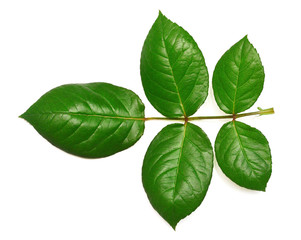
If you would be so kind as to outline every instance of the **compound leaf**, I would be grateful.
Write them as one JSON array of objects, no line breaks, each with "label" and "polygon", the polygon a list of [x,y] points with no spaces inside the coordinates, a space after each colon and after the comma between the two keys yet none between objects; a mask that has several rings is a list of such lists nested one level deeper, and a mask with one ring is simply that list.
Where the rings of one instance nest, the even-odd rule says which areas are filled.
[{"label": "compound leaf", "polygon": [[222,171],[233,181],[240,186],[250,189],[264,191],[271,174],[272,167],[271,154],[268,142],[264,135],[259,130],[241,122],[236,121],[232,121],[223,125],[218,134],[215,143],[215,152],[217,161]]},{"label": "compound leaf", "polygon": [[51,143],[57,147],[69,153],[79,156],[89,158],[99,158],[108,156],[130,147],[141,137],[144,131],[144,105],[136,94],[129,90],[106,83],[90,83],[88,84],[70,84],[61,86],[53,89],[45,94],[24,113],[20,116],[26,120],[45,138]]},{"label": "compound leaf", "polygon": [[249,109],[257,100],[263,88],[264,80],[264,70],[259,56],[256,50],[246,36],[230,48],[221,58],[218,62],[215,68],[212,81],[215,99],[220,109],[227,113],[235,114]]},{"label": "compound leaf", "polygon": [[175,229],[177,223],[195,210],[201,203],[205,196],[211,180],[213,164],[213,152],[211,144],[206,134],[197,126],[190,123],[184,124],[171,124],[161,130],[151,143],[145,156],[142,171],[143,186],[152,205],[159,214]]},{"label": "compound leaf", "polygon": [[146,96],[153,106],[162,114],[168,117],[174,117],[189,116],[195,113],[205,100],[208,93],[208,73],[204,58],[194,39],[182,28],[168,19],[160,12],[158,17],[149,32],[144,44],[141,55],[141,62],[140,69],[142,82]]}]

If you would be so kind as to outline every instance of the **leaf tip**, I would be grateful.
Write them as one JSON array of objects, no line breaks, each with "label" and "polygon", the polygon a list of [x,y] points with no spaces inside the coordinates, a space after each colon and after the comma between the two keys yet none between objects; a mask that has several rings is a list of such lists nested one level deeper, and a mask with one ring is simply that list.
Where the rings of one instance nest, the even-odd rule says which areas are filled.
[{"label": "leaf tip", "polygon": [[265,192],[266,192],[266,186],[266,185],[259,188],[258,187],[258,191]]},{"label": "leaf tip", "polygon": [[28,112],[28,110],[26,111],[17,117],[25,120],[27,120]]},{"label": "leaf tip", "polygon": [[166,17],[161,11],[160,9],[159,11],[158,18],[157,19],[161,18],[165,19]]},{"label": "leaf tip", "polygon": [[174,223],[169,223],[171,227],[172,227],[174,231],[176,231],[176,227],[178,222]]},{"label": "leaf tip", "polygon": [[164,218],[167,222],[173,229],[175,231],[176,231],[176,227],[179,222],[181,219],[173,218],[165,218],[164,216]]},{"label": "leaf tip", "polygon": [[249,42],[248,38],[248,34],[246,34],[242,39],[243,43],[245,41]]},{"label": "leaf tip", "polygon": [[267,184],[268,183],[266,180],[265,182],[261,182],[256,184],[256,185],[251,186],[253,187],[247,187],[248,189],[262,192],[266,192]]},{"label": "leaf tip", "polygon": [[20,115],[19,114],[18,118],[25,119],[25,113],[24,113]]}]

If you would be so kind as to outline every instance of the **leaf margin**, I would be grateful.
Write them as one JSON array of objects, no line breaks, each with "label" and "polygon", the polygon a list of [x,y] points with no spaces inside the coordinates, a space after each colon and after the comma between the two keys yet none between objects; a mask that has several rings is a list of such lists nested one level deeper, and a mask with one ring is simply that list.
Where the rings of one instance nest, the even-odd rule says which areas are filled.
[{"label": "leaf margin", "polygon": [[[248,39],[248,35],[245,35],[245,36],[229,48],[221,57],[218,61],[214,69],[213,75],[212,78],[212,86],[215,100],[220,109],[226,113],[231,114],[236,114],[244,111],[252,107],[258,99],[262,92],[264,85],[265,76],[264,67],[261,60],[260,56],[257,50],[253,45]],[[218,80],[216,79],[221,77],[217,77],[217,72],[221,70],[219,70],[220,66],[225,60],[228,56],[229,54],[233,54],[235,48],[241,44],[242,42],[242,47],[246,44],[254,51],[253,53],[256,57],[255,61],[258,61],[258,65],[257,67],[261,68],[260,70],[262,75],[259,83],[259,87],[258,92],[253,99],[252,98],[249,104],[245,104],[245,106],[238,110],[236,109],[236,105],[235,105],[238,86],[238,78],[237,80],[235,93],[232,107],[226,106],[225,102],[222,101],[218,93],[217,86],[218,86],[217,81],[222,82],[225,80]],[[242,49],[239,49],[240,53],[238,54],[242,55]],[[240,63],[241,65],[242,60],[240,55]],[[238,71],[238,77],[239,75],[239,71],[243,71],[241,70]],[[225,87],[223,87],[223,90],[225,90]],[[227,93],[229,99],[231,99]],[[233,61],[232,59],[229,61]],[[223,86],[223,84],[219,85]],[[227,92],[227,89],[226,91],[223,92]],[[230,70],[233,71],[233,69]]]},{"label": "leaf margin", "polygon": [[[146,152],[143,163],[142,170],[142,181],[144,189],[150,202],[153,207],[157,212],[174,230],[179,222],[180,221],[188,216],[196,210],[200,206],[204,199],[208,191],[211,182],[213,171],[213,163],[214,155],[212,146],[210,141],[208,137],[204,131],[198,126],[188,122],[184,123],[186,124],[176,123],[170,124],[164,127],[154,138],[150,144]],[[196,129],[202,134],[203,139],[203,143],[206,142],[210,148],[206,150],[208,155],[210,150],[210,160],[204,157],[202,160],[202,162],[210,163],[209,170],[209,174],[208,181],[204,184],[207,184],[200,194],[199,199],[197,199],[198,203],[189,210],[183,217],[177,218],[174,215],[175,219],[171,220],[166,217],[158,208],[161,208],[157,206],[154,200],[153,201],[153,196],[150,196],[154,190],[154,189],[150,190],[150,194],[148,191],[148,184],[152,184],[149,176],[147,177],[145,176],[147,171],[152,171],[155,165],[160,161],[161,157],[157,160],[155,162],[152,166],[150,170],[147,168],[150,163],[146,164],[146,161],[150,162],[153,160],[147,160],[149,154],[154,154],[149,152],[155,143],[156,145],[161,147],[161,142],[159,146],[158,143],[158,138],[163,135],[163,142],[168,141],[164,139],[164,137],[168,134],[164,133],[171,128],[177,127],[184,128],[183,132],[183,136],[181,136],[181,150],[178,161],[177,166],[177,173],[175,185],[173,188],[173,194],[175,193],[177,186],[177,182],[179,184],[183,184],[183,180],[179,183],[178,182],[178,178],[179,174],[178,173],[180,166],[181,159],[183,155],[184,144],[187,130],[187,126],[191,128]],[[177,195],[172,197],[175,199],[173,200],[174,202],[177,197]],[[173,169],[166,169],[166,172]],[[166,155],[168,153],[164,153],[162,156]],[[175,204],[172,208],[176,208]],[[192,194],[195,196],[195,192]],[[188,131],[192,131],[191,129]],[[154,193],[155,195],[158,193]]]},{"label": "leaf margin", "polygon": [[[222,171],[232,182],[241,187],[247,189],[252,190],[261,191],[265,192],[266,190],[267,184],[271,176],[272,172],[272,158],[271,151],[268,140],[260,130],[242,122],[233,120],[224,124],[220,129],[216,137],[214,145],[215,156],[219,167]],[[230,166],[228,162],[226,163],[220,156],[219,150],[221,143],[218,143],[218,140],[220,140],[220,136],[223,135],[221,138],[221,142],[225,141],[226,137],[225,136],[225,131],[229,131],[233,130],[235,134],[233,135],[238,137],[240,149],[243,153],[244,158],[246,158],[246,154],[245,150],[241,150],[241,148],[247,149],[249,148],[244,147],[242,143],[241,137],[239,135],[237,128],[237,124],[247,128],[251,131],[259,136],[264,143],[266,148],[266,153],[269,158],[264,160],[268,167],[266,171],[265,175],[262,176],[262,182],[256,182],[255,183],[245,179],[243,180],[241,179],[245,178],[244,173],[242,173],[242,177],[238,177],[237,181],[235,174],[241,174],[241,172],[237,173],[236,171],[237,169],[233,169],[232,165]],[[250,166],[248,161],[246,159],[247,165]],[[228,148],[233,144],[234,140],[232,142]],[[254,155],[259,155],[256,151]],[[243,138],[246,138],[245,134]],[[237,154],[235,161],[238,156]],[[251,170],[254,171],[254,169]]]},{"label": "leaf margin", "polygon": [[[159,10],[159,15],[152,26],[144,42],[141,54],[140,63],[140,72],[143,88],[148,100],[155,109],[163,115],[167,117],[187,117],[193,115],[204,103],[208,96],[209,84],[209,75],[208,70],[203,53],[198,46],[194,39],[185,29],[169,19]],[[157,22],[161,21],[161,26],[163,20],[168,22],[176,26],[178,30],[183,32],[189,40],[195,49],[197,49],[198,53],[200,56],[201,60],[194,60],[195,62],[199,61],[200,66],[197,67],[200,68],[198,75],[195,80],[194,86],[191,91],[189,95],[186,99],[182,99],[179,88],[179,84],[175,79],[174,71],[169,56],[168,59],[169,67],[172,74],[173,81],[177,91],[177,96],[179,100],[179,104],[181,109],[181,113],[172,112],[168,112],[158,105],[165,105],[163,104],[156,104],[156,101],[152,100],[153,97],[159,98],[159,94],[157,97],[152,93],[149,93],[147,85],[143,79],[145,79],[144,75],[145,69],[143,61],[146,49],[146,43],[148,43],[150,34]],[[204,90],[201,91],[203,97],[198,97],[197,105],[194,109],[190,109],[191,107],[184,106],[186,101],[190,98],[192,93],[194,93],[194,99],[197,95],[195,91],[195,87],[200,85]],[[164,48],[167,52],[166,44],[164,42]],[[197,101],[193,101],[193,105],[195,105]],[[183,54],[186,50],[179,54]],[[185,71],[188,71],[189,66]],[[165,41],[163,35],[163,42]],[[154,95],[152,98],[150,95]],[[191,105],[191,103],[185,105]],[[166,52],[167,56],[169,54]],[[187,75],[185,74],[183,77]]]},{"label": "leaf margin", "polygon": [[[145,112],[144,114],[145,107],[142,101],[136,93],[126,88],[114,85],[110,83],[102,82],[93,82],[87,83],[64,84],[54,88],[50,90],[45,93],[36,101],[22,114],[18,117],[25,120],[45,139],[51,144],[61,150],[78,157],[90,159],[102,158],[110,156],[122,151],[123,151],[132,146],[141,138],[144,132],[145,126]],[[123,142],[127,139],[132,131],[133,126],[137,124],[137,122],[142,123],[140,128],[137,132],[134,140],[131,140],[122,147],[117,151],[109,154],[103,154],[102,156],[100,152],[98,155],[90,154],[80,154],[76,153],[72,150],[70,150],[64,146],[60,146],[60,143],[56,143],[56,139],[52,139],[44,132],[35,125],[43,124],[42,121],[40,123],[36,124],[29,118],[33,116],[50,115],[65,115],[70,116],[70,118],[79,116],[83,118],[86,117],[95,118],[99,118],[99,124],[97,124],[97,127],[93,133],[94,134],[103,123],[101,122],[106,120],[117,121],[121,121],[120,125],[121,125],[128,121],[133,121],[131,128]],[[86,88],[86,86],[98,86],[102,85],[108,88],[112,88],[118,91],[122,91],[128,95],[129,99],[133,100],[137,105],[135,110],[138,115],[134,117],[119,116],[112,116],[102,115],[97,113],[93,114],[88,113],[79,113],[72,111],[69,109],[65,111],[43,112],[38,112],[37,109],[45,107],[45,102],[47,102],[47,98],[53,101],[53,96],[59,95],[57,91],[62,91],[60,92],[68,91],[72,95],[76,95],[69,89],[73,87]],[[86,108],[87,107],[92,111],[93,111],[89,103],[86,103],[91,99],[85,99],[81,96],[78,97],[83,100],[82,104],[87,104]],[[66,104],[57,97],[59,104],[63,103],[62,105]],[[78,104],[78,102],[74,100],[73,104]],[[73,135],[77,131],[77,127],[76,130],[70,135]],[[115,111],[117,110],[112,108],[111,111]],[[101,105],[101,101],[96,102]],[[84,142],[90,138],[90,136],[87,137],[89,138],[82,142]],[[96,95],[100,93],[95,92]],[[77,145],[77,143],[70,145]],[[93,95],[92,91],[90,95]],[[111,104],[109,102],[105,104]],[[92,105],[96,103],[94,102]],[[141,114],[141,116],[137,116]]]}]

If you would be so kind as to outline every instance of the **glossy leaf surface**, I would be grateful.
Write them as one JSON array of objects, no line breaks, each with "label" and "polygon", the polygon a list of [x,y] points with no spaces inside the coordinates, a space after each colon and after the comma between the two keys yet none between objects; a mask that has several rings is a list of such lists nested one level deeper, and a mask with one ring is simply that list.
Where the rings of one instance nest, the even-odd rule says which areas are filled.
[{"label": "glossy leaf surface", "polygon": [[171,124],[161,130],[151,143],[145,156],[142,171],[143,186],[152,205],[161,216],[175,229],[177,223],[195,210],[201,203],[206,194],[212,176],[213,160],[213,152],[210,141],[205,133],[197,126],[190,123],[184,124]]},{"label": "glossy leaf surface", "polygon": [[189,116],[195,113],[207,97],[208,91],[208,74],[203,55],[193,38],[185,30],[169,20],[160,12],[158,17],[148,34],[144,44],[141,56],[141,77],[145,93],[148,99],[151,103],[159,112],[168,117],[174,117]]},{"label": "glossy leaf surface", "polygon": [[61,149],[69,153],[79,156],[89,158],[99,158],[108,156],[123,150],[133,145],[142,135],[144,131],[144,105],[136,94],[129,90],[106,83],[91,83],[87,84],[74,84],[64,85],[53,89],[45,94],[24,113],[21,117],[25,119],[45,138],[51,143]]},{"label": "glossy leaf surface", "polygon": [[217,162],[224,173],[234,182],[241,186],[249,189],[265,191],[266,186],[271,174],[272,165],[270,148],[267,140],[263,134],[259,130],[241,122],[236,121],[232,121],[223,125],[218,134],[215,143],[215,150]]},{"label": "glossy leaf surface", "polygon": [[263,88],[264,80],[264,70],[259,56],[256,50],[246,36],[230,48],[221,58],[216,65],[213,75],[213,88],[216,101],[221,110],[227,113],[235,114],[249,109],[257,100]]}]

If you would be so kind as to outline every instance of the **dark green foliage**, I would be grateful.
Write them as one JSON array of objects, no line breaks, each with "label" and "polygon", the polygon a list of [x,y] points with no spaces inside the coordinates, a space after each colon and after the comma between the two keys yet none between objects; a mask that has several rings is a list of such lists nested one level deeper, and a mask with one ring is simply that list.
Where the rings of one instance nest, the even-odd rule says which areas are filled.
[{"label": "dark green foliage", "polygon": [[259,130],[241,122],[235,121],[227,122],[220,130],[215,141],[215,152],[218,163],[222,170],[229,178],[240,186],[255,190],[265,191],[266,185],[270,177],[272,164],[270,150],[268,142],[264,136]]},{"label": "dark green foliage", "polygon": [[142,50],[140,72],[141,70],[141,77],[145,93],[148,99],[151,103],[159,112],[168,117],[172,117],[189,116],[195,113],[205,100],[208,94],[208,73],[204,58],[196,43],[190,35],[185,30],[169,20],[160,12],[158,17],[151,29],[146,39]]},{"label": "dark green foliage", "polygon": [[[271,153],[268,142],[260,131],[236,120],[236,118],[249,115],[273,113],[273,109],[262,110],[258,112],[239,114],[249,108],[255,103],[263,88],[264,72],[258,53],[246,36],[228,50],[217,63],[213,76],[213,88],[216,101],[221,110],[232,115],[190,118],[204,102],[208,94],[208,73],[204,58],[195,41],[185,30],[169,20],[160,12],[145,41],[141,55],[141,78],[146,96],[154,107],[169,120],[182,120],[185,124],[171,124],[162,129],[150,144],[144,159],[142,170],[142,179],[144,188],[153,207],[174,229],[179,221],[194,211],[202,202],[207,192],[211,180],[213,165],[213,150],[206,134],[197,126],[188,122],[192,120],[226,118],[231,120],[220,129],[215,142],[216,159],[223,172],[235,183],[248,189],[265,191],[272,169]],[[88,84],[71,84],[58,87],[46,93],[22,115],[38,132],[52,144],[69,153],[86,158],[101,158],[117,153],[135,144],[143,134],[145,121],[158,118],[144,118],[144,105],[136,94],[129,90],[106,83],[90,83]]]},{"label": "dark green foliage", "polygon": [[264,70],[259,56],[256,50],[248,40],[247,36],[246,36],[230,48],[221,58],[216,65],[213,76],[213,84],[214,94],[217,104],[225,113],[235,114],[247,110],[255,103],[263,88],[264,78]]},{"label": "dark green foliage", "polygon": [[143,185],[150,201],[153,206],[164,219],[175,229],[178,222],[196,209],[201,203],[205,196],[211,180],[213,164],[213,152],[211,144],[206,134],[197,126],[190,123],[183,124],[170,124],[159,132],[150,145],[145,156],[142,171],[142,175]]},{"label": "dark green foliage", "polygon": [[44,95],[25,112],[21,117],[25,119],[45,138],[51,143],[61,149],[72,154],[88,158],[99,158],[108,156],[123,150],[133,145],[142,135],[144,131],[144,105],[136,94],[129,90],[106,83],[91,83],[89,84],[71,84],[58,87],[48,92]]}]

